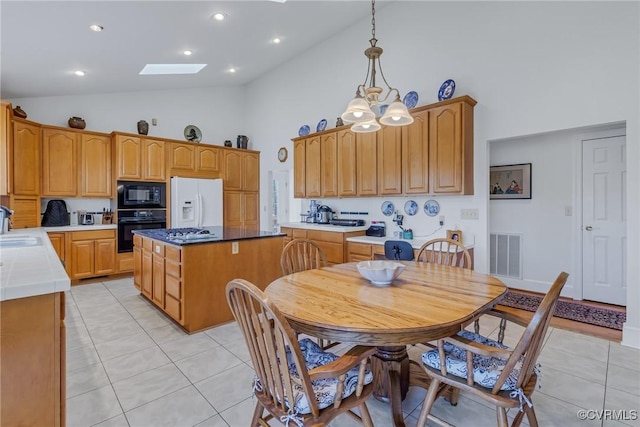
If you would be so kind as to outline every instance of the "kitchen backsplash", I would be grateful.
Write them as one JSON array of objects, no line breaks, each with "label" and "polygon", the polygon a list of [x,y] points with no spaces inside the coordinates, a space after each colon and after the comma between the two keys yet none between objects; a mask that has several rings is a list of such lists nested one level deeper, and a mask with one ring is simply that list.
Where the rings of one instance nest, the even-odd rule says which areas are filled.
[{"label": "kitchen backsplash", "polygon": [[73,214],[80,210],[97,215],[100,215],[93,219],[97,225],[101,222],[101,216],[103,212],[103,209],[110,210],[108,209],[115,210],[115,205],[111,207],[111,200],[103,198],[41,198],[41,215],[43,215],[46,209],[48,201],[56,199],[59,200],[64,200],[66,204],[68,212]]}]

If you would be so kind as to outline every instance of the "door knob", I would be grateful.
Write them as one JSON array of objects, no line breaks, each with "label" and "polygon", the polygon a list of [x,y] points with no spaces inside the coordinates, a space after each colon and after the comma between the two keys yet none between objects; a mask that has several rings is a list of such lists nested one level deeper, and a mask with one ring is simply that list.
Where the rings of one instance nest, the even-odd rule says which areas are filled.
[{"label": "door knob", "polygon": [[587,226],[585,227],[586,231],[592,231],[593,229],[593,227],[591,226]]}]

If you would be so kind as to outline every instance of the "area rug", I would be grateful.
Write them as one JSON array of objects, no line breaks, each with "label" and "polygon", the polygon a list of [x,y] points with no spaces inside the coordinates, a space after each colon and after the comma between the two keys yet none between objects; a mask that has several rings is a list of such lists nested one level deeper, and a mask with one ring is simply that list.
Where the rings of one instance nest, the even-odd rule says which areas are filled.
[{"label": "area rug", "polygon": [[[559,300],[554,311],[554,316],[584,323],[600,326],[611,329],[622,330],[623,324],[626,320],[626,312],[625,308],[608,308],[589,305],[582,302],[576,302]],[[504,306],[516,308],[534,312],[542,301],[542,297],[518,292],[510,290],[499,304]]]}]

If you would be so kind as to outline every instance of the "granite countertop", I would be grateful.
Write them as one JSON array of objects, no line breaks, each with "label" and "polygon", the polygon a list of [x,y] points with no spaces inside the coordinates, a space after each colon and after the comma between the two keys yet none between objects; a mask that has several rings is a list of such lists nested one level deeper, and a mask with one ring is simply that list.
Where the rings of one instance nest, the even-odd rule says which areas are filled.
[{"label": "granite countertop", "polygon": [[340,226],[328,224],[307,223],[299,222],[293,222],[291,223],[286,223],[280,224],[280,227],[296,228],[300,229],[324,231],[345,233],[357,231],[366,231],[369,227],[369,225],[361,226]]},{"label": "granite countertop", "polygon": [[[72,225],[66,226],[44,227],[39,228],[47,232],[58,232],[81,231],[91,231],[107,229],[117,229],[117,224],[98,224],[94,225]],[[18,229],[13,231],[19,231]]]},{"label": "granite countertop", "polygon": [[166,229],[156,229],[134,230],[132,232],[138,235],[178,246],[199,244],[216,243],[231,241],[243,240],[261,238],[280,237],[285,235],[284,233],[229,227],[215,226],[217,227],[202,227],[210,232],[206,237],[192,239],[174,238],[170,238],[166,237]]},{"label": "granite countertop", "polygon": [[70,290],[70,281],[60,260],[47,235],[44,228],[26,228],[24,229],[14,229],[7,233],[0,235],[0,240],[15,239],[19,236],[27,236],[36,239],[37,244],[32,246],[14,247],[0,247],[0,301],[9,300]]}]

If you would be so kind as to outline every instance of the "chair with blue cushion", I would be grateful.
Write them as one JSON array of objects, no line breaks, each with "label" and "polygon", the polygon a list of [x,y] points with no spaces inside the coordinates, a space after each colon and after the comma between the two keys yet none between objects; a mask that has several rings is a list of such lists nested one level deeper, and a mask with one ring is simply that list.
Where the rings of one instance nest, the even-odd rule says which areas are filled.
[{"label": "chair with blue cushion", "polygon": [[[425,426],[427,419],[442,425],[450,425],[430,413],[439,390],[443,385],[475,395],[495,405],[499,427],[508,427],[507,409],[518,408],[511,426],[518,427],[526,414],[529,426],[534,427],[538,425],[531,397],[535,388],[539,371],[537,360],[552,316],[561,291],[567,280],[569,274],[562,272],[556,279],[527,326],[514,350],[498,342],[469,331],[464,330],[453,336],[439,340],[436,348],[426,352],[422,356],[423,367],[431,381],[422,408],[417,425]],[[509,320],[519,323],[517,317]]]},{"label": "chair with blue cushion", "polygon": [[[347,413],[367,427],[374,426],[365,402],[374,391],[373,376],[368,367],[369,359],[375,352],[375,347],[354,346],[341,356],[325,351],[307,337],[298,342],[295,332],[275,305],[265,297],[261,290],[245,280],[235,279],[227,284],[226,291],[228,303],[247,344],[255,372],[253,387],[256,403],[251,426],[269,426],[268,421],[274,418],[287,426],[324,426],[341,413]],[[353,408],[358,408],[360,415],[353,412]]]},{"label": "chair with blue cushion", "polygon": [[414,256],[413,249],[410,243],[405,241],[395,240],[389,240],[385,242],[384,248],[385,258],[392,260],[404,260],[409,261],[414,260]]}]

